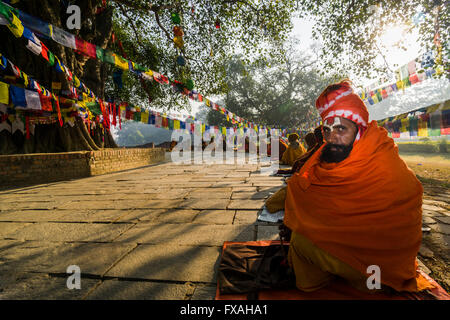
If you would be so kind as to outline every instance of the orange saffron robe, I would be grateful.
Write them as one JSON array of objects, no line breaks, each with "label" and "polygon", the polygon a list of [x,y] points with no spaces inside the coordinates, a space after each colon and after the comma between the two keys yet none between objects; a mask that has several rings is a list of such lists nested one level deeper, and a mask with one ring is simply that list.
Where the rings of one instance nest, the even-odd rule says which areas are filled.
[{"label": "orange saffron robe", "polygon": [[416,258],[421,243],[422,233],[422,201],[423,187],[414,174],[399,156],[397,147],[384,128],[378,127],[376,121],[372,121],[364,135],[354,146],[348,158],[339,163],[321,163],[319,159],[323,146],[305,163],[299,172],[294,174],[288,183],[285,205],[284,224],[292,230],[305,236],[316,245],[362,273],[368,277],[367,266],[378,265],[381,271],[381,282],[399,291],[419,291],[434,287],[427,280],[416,272],[417,263]]},{"label": "orange saffron robe", "polygon": [[281,163],[290,165],[291,166],[294,164],[295,160],[296,160],[302,156],[306,151],[304,147],[299,143],[296,144],[298,145],[289,144],[288,148],[285,150],[282,156]]}]

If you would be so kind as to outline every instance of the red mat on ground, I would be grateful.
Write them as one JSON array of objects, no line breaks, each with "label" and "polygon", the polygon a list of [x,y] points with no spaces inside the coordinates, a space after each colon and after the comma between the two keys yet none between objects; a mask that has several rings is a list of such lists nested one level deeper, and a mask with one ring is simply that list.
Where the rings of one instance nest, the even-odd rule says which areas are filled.
[{"label": "red mat on ground", "polygon": [[[349,285],[342,279],[337,279],[326,287],[313,292],[303,292],[297,289],[283,290],[262,290],[258,292],[258,299],[261,300],[427,300],[431,299],[438,300],[450,300],[450,295],[436,282],[421,270],[417,270],[426,278],[435,285],[435,288],[429,292],[431,294],[417,293],[397,293],[392,295],[380,293],[366,293],[358,290]],[[255,246],[281,245],[279,240],[265,240],[263,241],[233,242],[230,241],[224,242],[222,253],[228,245],[236,244],[241,244]],[[218,283],[215,300],[247,300],[247,294],[220,294]]]}]

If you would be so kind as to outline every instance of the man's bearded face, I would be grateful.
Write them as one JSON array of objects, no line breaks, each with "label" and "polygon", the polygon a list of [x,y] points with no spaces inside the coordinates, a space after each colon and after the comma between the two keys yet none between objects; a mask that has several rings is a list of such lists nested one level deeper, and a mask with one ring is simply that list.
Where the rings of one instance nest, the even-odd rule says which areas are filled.
[{"label": "man's bearded face", "polygon": [[347,119],[339,117],[333,117],[335,118],[325,120],[323,127],[323,132],[324,138],[327,143],[322,150],[320,160],[329,163],[337,163],[342,161],[350,155],[357,132],[357,126],[351,121]]}]

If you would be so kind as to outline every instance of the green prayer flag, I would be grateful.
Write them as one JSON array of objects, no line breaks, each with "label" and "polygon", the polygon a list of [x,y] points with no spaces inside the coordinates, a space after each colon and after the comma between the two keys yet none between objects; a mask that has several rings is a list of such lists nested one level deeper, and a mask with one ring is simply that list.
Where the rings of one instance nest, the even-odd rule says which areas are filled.
[{"label": "green prayer flag", "polygon": [[137,121],[141,121],[141,112],[134,112],[133,119],[133,120]]},{"label": "green prayer flag", "polygon": [[48,54],[48,62],[50,66],[54,66],[55,62],[55,57],[53,53],[49,51],[48,50],[47,56]]},{"label": "green prayer flag", "polygon": [[97,46],[96,49],[96,54],[98,59],[103,62],[104,60],[104,49],[101,49],[103,48]]},{"label": "green prayer flag", "polygon": [[104,50],[104,60],[102,61],[109,63],[113,65],[115,65],[115,59],[114,55],[111,51],[107,50]]}]

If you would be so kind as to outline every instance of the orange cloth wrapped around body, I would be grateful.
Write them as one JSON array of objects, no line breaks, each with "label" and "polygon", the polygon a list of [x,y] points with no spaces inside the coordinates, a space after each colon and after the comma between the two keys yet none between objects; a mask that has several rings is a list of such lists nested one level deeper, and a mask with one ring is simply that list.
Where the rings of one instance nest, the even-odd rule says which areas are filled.
[{"label": "orange cloth wrapped around body", "polygon": [[346,263],[368,277],[367,266],[378,265],[381,271],[381,282],[399,291],[420,291],[434,286],[416,272],[416,256],[421,243],[422,207],[423,186],[399,156],[397,147],[384,128],[378,127],[376,121],[372,121],[362,138],[354,145],[349,157],[338,163],[325,163],[320,161],[321,147],[288,182],[286,199],[284,224],[292,230],[305,236],[320,248]]},{"label": "orange cloth wrapped around body", "polygon": [[306,151],[304,147],[298,142],[293,142],[295,143],[290,143],[288,147],[284,152],[282,156],[281,163],[290,165],[292,166],[296,160],[302,156]]}]

